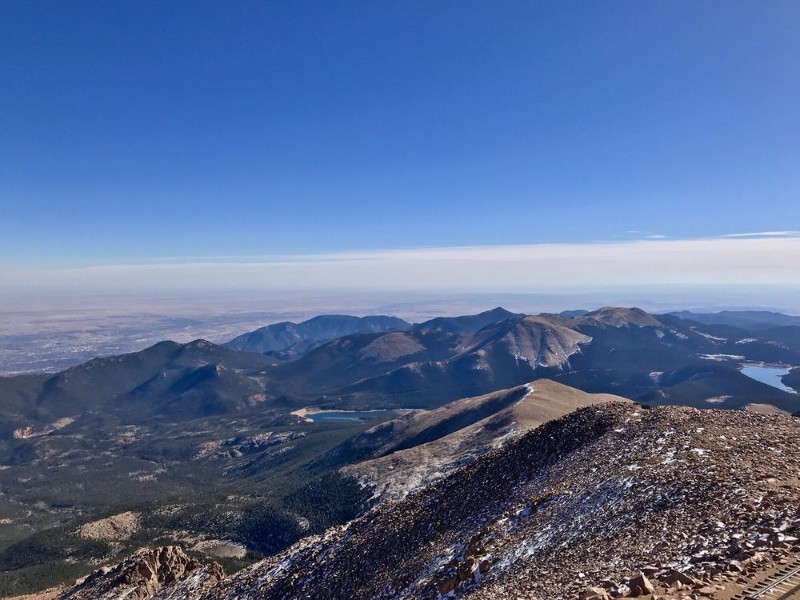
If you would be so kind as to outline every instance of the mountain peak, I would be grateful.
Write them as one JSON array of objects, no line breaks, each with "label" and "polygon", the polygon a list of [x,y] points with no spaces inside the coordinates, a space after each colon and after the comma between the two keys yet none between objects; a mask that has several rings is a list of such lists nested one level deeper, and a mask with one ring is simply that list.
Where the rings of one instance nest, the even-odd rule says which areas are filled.
[{"label": "mountain peak", "polygon": [[609,307],[611,306],[598,309],[578,318],[585,321],[591,321],[613,327],[637,326],[640,327],[659,327],[664,326],[658,319],[641,309],[636,307],[629,308],[623,307]]},{"label": "mountain peak", "polygon": [[497,316],[505,318],[509,318],[518,315],[515,313],[513,313],[502,307],[500,306],[491,309],[479,314]]},{"label": "mountain peak", "polygon": [[192,341],[185,344],[185,347],[188,348],[202,350],[207,350],[212,348],[216,345],[204,339],[197,339]]},{"label": "mountain peak", "polygon": [[451,317],[438,317],[418,324],[413,327],[413,331],[426,332],[440,332],[460,334],[465,334],[475,333],[486,327],[511,318],[522,316],[522,315],[510,312],[500,306],[496,308],[471,315]]}]

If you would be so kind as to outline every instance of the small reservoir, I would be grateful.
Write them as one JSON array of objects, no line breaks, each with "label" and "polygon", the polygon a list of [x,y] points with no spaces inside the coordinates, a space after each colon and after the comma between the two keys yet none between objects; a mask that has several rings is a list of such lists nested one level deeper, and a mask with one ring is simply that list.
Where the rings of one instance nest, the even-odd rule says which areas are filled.
[{"label": "small reservoir", "polygon": [[361,411],[333,410],[322,410],[314,408],[307,408],[298,410],[291,413],[302,418],[308,422],[321,423],[325,423],[355,421],[384,421],[406,413],[411,411],[404,409],[371,410]]},{"label": "small reservoir", "polygon": [[797,393],[797,391],[785,385],[782,381],[782,377],[789,373],[789,369],[780,367],[771,366],[767,366],[760,364],[743,364],[740,369],[743,374],[748,377],[776,388],[791,393]]}]

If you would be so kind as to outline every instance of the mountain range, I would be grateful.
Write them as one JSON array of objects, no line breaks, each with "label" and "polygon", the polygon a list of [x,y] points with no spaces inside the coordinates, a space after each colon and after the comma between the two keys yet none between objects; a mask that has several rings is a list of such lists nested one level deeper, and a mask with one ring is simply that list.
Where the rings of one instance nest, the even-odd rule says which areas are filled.
[{"label": "mountain range", "polygon": [[[800,397],[790,389],[799,385],[800,330],[790,319],[773,316],[709,323],[674,314],[656,315],[634,308],[611,308],[529,316],[498,308],[475,315],[439,318],[414,325],[393,317],[322,316],[305,322],[273,324],[219,346],[201,339],[184,345],[165,341],[137,353],[99,358],[55,374],[29,374],[0,380],[0,594],[21,593],[76,578],[96,565],[120,559],[141,546],[180,545],[196,561],[215,560],[232,572],[352,521],[443,488],[459,496],[458,474],[489,462],[502,470],[515,470],[496,457],[557,419],[570,432],[570,414],[592,414],[625,428],[623,414],[665,415],[659,425],[662,438],[674,422],[685,428],[684,410],[638,408],[671,405],[794,413],[800,411]],[[785,365],[784,389],[748,377],[740,368],[745,364]],[[770,435],[770,421],[738,412],[730,428],[759,427],[758,436]],[[413,594],[439,589],[439,580],[427,579]],[[380,594],[371,582],[353,593],[364,594]]]},{"label": "mountain range", "polygon": [[716,325],[726,325],[754,331],[783,327],[800,326],[800,317],[769,311],[729,311],[703,312],[682,311],[667,313],[668,315],[705,324]]},{"label": "mountain range", "polygon": [[[517,315],[499,308],[476,315],[436,319],[413,326],[393,317],[363,317],[322,316],[299,324],[276,324],[236,338],[224,347],[200,340],[186,344],[163,342],[134,354],[96,359],[54,375],[30,375],[0,378],[0,433],[98,412],[132,423],[163,414],[178,419],[305,406],[312,403],[342,409],[432,408],[462,397],[478,395],[547,377],[590,392],[613,393],[651,404],[683,404],[701,406],[710,399],[720,400],[724,409],[765,402],[792,413],[800,408],[795,395],[746,377],[738,370],[741,362],[800,365],[800,328],[788,325],[751,330],[727,324],[706,324],[670,315],[652,315],[638,309],[606,308],[579,315]],[[259,352],[246,352],[233,347],[249,346],[250,339]]]}]

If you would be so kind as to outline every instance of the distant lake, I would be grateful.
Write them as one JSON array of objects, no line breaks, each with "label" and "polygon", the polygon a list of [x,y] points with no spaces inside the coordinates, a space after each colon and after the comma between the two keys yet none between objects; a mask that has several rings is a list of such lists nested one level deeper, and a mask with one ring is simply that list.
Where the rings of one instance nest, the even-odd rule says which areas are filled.
[{"label": "distant lake", "polygon": [[357,411],[343,411],[324,411],[308,413],[304,417],[318,423],[323,422],[347,421],[370,420],[385,420],[394,417],[397,411],[391,410]]},{"label": "distant lake", "polygon": [[741,372],[748,377],[776,388],[791,393],[797,393],[797,391],[785,385],[782,381],[782,377],[789,373],[789,369],[777,367],[772,367],[756,364],[747,364],[740,368]]}]

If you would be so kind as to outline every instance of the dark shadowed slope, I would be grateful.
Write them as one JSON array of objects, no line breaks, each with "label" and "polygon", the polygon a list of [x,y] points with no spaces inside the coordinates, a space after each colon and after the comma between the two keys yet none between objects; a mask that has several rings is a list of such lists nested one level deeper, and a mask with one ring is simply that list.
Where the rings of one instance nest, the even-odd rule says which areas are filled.
[{"label": "dark shadowed slope", "polygon": [[439,317],[413,326],[414,331],[425,332],[440,332],[458,334],[472,334],[489,325],[511,318],[521,316],[521,315],[513,313],[501,307],[497,308],[474,315],[470,315],[454,317]]},{"label": "dark shadowed slope", "polygon": [[[215,413],[240,408],[263,391],[263,385],[246,374],[261,369],[273,363],[268,357],[235,351],[203,340],[185,344],[162,342],[140,352],[96,359],[38,381],[41,385],[35,390],[29,390],[30,403],[19,407],[19,413],[10,417],[12,421],[50,422],[57,419],[74,417],[97,411],[115,415],[127,422],[137,422],[185,399],[192,406],[166,411],[173,417],[192,417]],[[13,377],[5,382],[25,381]]]},{"label": "dark shadowed slope", "polygon": [[357,317],[345,315],[321,315],[300,323],[286,322],[276,323],[236,337],[225,345],[232,349],[273,355],[284,360],[301,356],[331,340],[345,336],[360,333],[372,333],[397,330],[401,331],[409,329],[411,325],[405,321],[396,317],[386,316],[375,316]]}]

